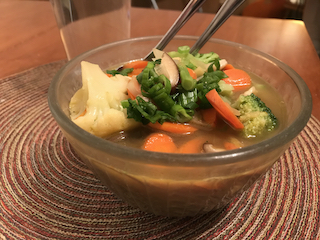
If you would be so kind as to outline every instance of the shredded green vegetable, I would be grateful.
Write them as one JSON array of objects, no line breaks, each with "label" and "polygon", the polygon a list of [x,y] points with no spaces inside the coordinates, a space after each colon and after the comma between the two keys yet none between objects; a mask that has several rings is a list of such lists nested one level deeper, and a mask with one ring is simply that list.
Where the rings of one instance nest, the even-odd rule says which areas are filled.
[{"label": "shredded green vegetable", "polygon": [[125,68],[127,69],[123,69],[119,71],[117,70],[108,70],[106,71],[107,73],[112,75],[113,76],[117,75],[115,74],[119,74],[125,76],[126,76],[133,71],[133,68]]},{"label": "shredded green vegetable", "polygon": [[150,102],[145,101],[145,100],[138,96],[135,101],[130,99],[126,100],[121,103],[124,108],[127,108],[127,112],[128,118],[132,118],[138,122],[142,122],[144,124],[148,124],[149,122],[154,123],[158,122],[161,123],[168,121],[173,122],[177,120],[174,117],[167,113],[158,109],[155,105]]},{"label": "shredded green vegetable", "polygon": [[[138,96],[135,100],[129,99],[122,102],[122,106],[127,109],[128,118],[132,118],[144,124],[159,122],[161,124],[166,121],[175,122],[187,122],[191,120],[194,114],[195,109],[199,108],[207,108],[212,107],[205,96],[210,90],[215,89],[220,93],[219,81],[227,76],[221,71],[214,71],[213,64],[216,66],[216,69],[220,69],[218,55],[212,53],[205,55],[199,55],[200,59],[210,59],[212,63],[207,70],[201,79],[197,81],[191,77],[187,68],[198,68],[194,64],[200,61],[189,53],[190,49],[187,45],[178,48],[178,51],[169,53],[171,57],[177,56],[181,57],[181,62],[178,66],[180,77],[180,82],[173,90],[169,79],[162,74],[158,75],[154,67],[161,61],[152,62],[152,60],[137,77],[137,80],[141,86],[141,94],[149,100],[145,100]],[[205,66],[202,61],[201,66]]]}]

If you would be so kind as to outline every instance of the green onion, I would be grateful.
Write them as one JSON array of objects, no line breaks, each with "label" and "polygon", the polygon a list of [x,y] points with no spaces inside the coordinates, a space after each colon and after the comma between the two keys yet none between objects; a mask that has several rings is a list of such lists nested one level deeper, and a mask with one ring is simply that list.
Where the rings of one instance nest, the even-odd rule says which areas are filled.
[{"label": "green onion", "polygon": [[171,97],[165,93],[163,92],[161,92],[161,93],[154,97],[153,99],[157,106],[162,110],[166,112],[170,112],[171,108],[175,105],[175,103]]},{"label": "green onion", "polygon": [[174,116],[178,121],[179,122],[187,122],[191,120],[192,118],[192,116],[188,114],[186,110],[180,105],[177,104],[172,107],[170,112],[172,116]]},{"label": "green onion", "polygon": [[178,46],[178,51],[177,49],[178,53],[183,54],[188,54],[190,50],[190,47],[188,46],[180,46],[179,48]]},{"label": "green onion", "polygon": [[186,67],[183,65],[179,65],[179,70],[181,82],[182,87],[186,90],[188,91],[193,90],[196,84],[196,80],[191,77],[188,71],[187,67]]},{"label": "green onion", "polygon": [[163,75],[160,75],[158,79],[160,83],[162,83],[164,87],[166,93],[169,94],[170,94],[171,90],[171,85],[170,81],[166,76],[162,74]]}]

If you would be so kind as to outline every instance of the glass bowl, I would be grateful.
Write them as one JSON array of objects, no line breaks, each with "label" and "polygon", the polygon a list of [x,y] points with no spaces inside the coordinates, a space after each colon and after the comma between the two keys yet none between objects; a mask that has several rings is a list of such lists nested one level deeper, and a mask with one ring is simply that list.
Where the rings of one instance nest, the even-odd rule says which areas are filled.
[{"label": "glass bowl", "polygon": [[[282,95],[287,111],[279,113],[283,115],[278,133],[268,139],[253,145],[239,149],[216,153],[196,154],[179,154],[151,152],[119,145],[88,133],[73,123],[69,117],[68,105],[72,96],[82,85],[80,63],[83,60],[98,64],[103,69],[135,59],[141,59],[157,44],[162,36],[153,36],[125,40],[104,45],[82,54],[68,62],[55,76],[49,88],[48,99],[50,110],[64,135],[79,156],[104,184],[120,198],[131,205],[144,211],[160,215],[179,217],[190,216],[201,214],[223,207],[238,194],[246,190],[274,164],[304,127],[311,116],[312,102],[309,90],[301,77],[285,64],[271,56],[246,46],[232,42],[216,39],[210,39],[200,52],[215,52],[235,66],[259,76],[269,83],[272,87]],[[177,36],[166,46],[165,51],[177,50],[178,46],[188,45],[192,46],[198,38],[191,36]]]}]

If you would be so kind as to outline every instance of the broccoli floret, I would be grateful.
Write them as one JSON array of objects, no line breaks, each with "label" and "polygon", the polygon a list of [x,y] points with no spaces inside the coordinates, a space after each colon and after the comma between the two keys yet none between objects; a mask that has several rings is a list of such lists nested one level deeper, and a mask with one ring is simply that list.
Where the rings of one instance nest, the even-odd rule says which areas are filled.
[{"label": "broccoli floret", "polygon": [[198,53],[195,55],[195,59],[196,58],[204,62],[205,63],[210,63],[214,62],[215,59],[218,59],[219,61],[219,55],[213,52],[209,52],[211,53],[206,53],[202,54]]},{"label": "broccoli floret", "polygon": [[264,133],[272,131],[277,126],[278,122],[277,118],[274,115],[261,99],[252,93],[246,96],[245,95],[241,95],[233,106],[235,108],[240,111],[240,115],[239,120],[243,123],[244,127],[243,131],[244,135],[248,138],[252,137],[256,137]]}]

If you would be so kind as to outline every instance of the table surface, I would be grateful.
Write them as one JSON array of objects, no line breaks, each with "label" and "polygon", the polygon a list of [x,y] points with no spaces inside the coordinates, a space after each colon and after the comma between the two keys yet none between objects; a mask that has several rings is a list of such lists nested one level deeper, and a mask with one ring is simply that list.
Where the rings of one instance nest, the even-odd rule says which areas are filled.
[{"label": "table surface", "polygon": [[[1,78],[32,68],[55,61],[66,59],[66,55],[49,1],[26,1],[2,0],[0,4],[0,77]],[[302,21],[294,20],[270,19],[256,18],[237,16],[231,16],[213,37],[244,44],[274,56],[294,69],[306,82],[311,92],[313,99],[313,115],[320,120],[320,61],[312,42]],[[179,15],[179,11],[133,8],[131,14],[131,37],[137,37],[151,35],[161,35],[165,33]],[[197,13],[177,34],[200,36],[211,21],[214,15],[205,13]],[[152,24],[147,24],[152,19]]]}]

